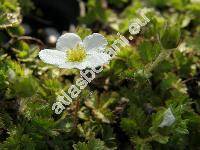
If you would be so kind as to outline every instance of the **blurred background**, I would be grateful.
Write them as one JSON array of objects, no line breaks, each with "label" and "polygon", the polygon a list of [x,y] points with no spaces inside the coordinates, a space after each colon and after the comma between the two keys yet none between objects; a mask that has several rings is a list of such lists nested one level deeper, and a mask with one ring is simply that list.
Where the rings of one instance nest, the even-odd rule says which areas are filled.
[{"label": "blurred background", "polygon": [[[0,0],[0,150],[119,150],[200,150],[200,33],[200,0],[194,0],[67,0]],[[129,46],[121,47],[116,57],[112,59],[96,77],[80,94],[78,98],[71,103],[61,115],[56,115],[52,109],[52,104],[56,102],[62,90],[66,91],[80,76],[80,70],[74,69],[63,69],[45,63],[38,57],[38,53],[44,48],[54,48],[59,36],[67,32],[74,32],[83,38],[95,32],[104,35],[108,42],[108,48],[118,38],[118,31],[128,39],[130,35],[129,28],[130,22],[137,18],[142,19],[140,12],[144,12],[150,21],[147,25],[143,26],[138,34],[133,36]],[[171,124],[169,119],[174,117],[176,121]]]}]

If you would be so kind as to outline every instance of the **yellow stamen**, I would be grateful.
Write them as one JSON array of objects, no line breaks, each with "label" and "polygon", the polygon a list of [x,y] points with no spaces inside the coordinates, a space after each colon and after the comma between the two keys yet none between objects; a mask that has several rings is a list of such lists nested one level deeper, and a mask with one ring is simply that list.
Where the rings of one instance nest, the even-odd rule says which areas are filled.
[{"label": "yellow stamen", "polygon": [[75,49],[71,49],[67,51],[67,61],[72,62],[80,62],[86,58],[86,52],[84,48],[78,45]]}]

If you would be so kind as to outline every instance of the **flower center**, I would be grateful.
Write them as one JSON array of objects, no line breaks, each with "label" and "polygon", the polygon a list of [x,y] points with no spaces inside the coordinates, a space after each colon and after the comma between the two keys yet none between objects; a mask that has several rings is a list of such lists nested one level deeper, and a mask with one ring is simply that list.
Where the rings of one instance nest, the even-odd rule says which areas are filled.
[{"label": "flower center", "polygon": [[84,48],[79,45],[74,49],[71,49],[67,51],[67,61],[72,62],[80,62],[86,58],[86,52]]}]

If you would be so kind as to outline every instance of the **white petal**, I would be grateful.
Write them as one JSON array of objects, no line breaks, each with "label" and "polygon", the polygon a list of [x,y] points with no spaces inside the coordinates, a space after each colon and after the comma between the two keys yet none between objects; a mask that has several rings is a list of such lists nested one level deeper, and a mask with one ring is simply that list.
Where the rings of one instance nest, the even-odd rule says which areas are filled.
[{"label": "white petal", "polygon": [[95,51],[99,52],[98,51],[105,48],[108,43],[104,36],[100,34],[96,33],[93,33],[93,34],[86,37],[85,38],[83,41],[83,45],[85,46],[86,50],[91,51]]},{"label": "white petal", "polygon": [[168,108],[164,113],[164,115],[163,120],[159,126],[160,127],[170,126],[175,122],[175,118],[170,108]]},{"label": "white petal", "polygon": [[58,67],[61,68],[71,69],[76,68],[81,70],[86,68],[86,67],[85,63],[81,62],[66,62],[64,63],[59,65]]},{"label": "white petal", "polygon": [[77,44],[82,43],[82,41],[80,37],[76,34],[72,33],[67,33],[65,34],[60,37],[59,38],[56,44],[56,49],[62,51],[66,51],[66,50],[75,48],[77,45]]},{"label": "white petal", "polygon": [[51,64],[57,65],[62,64],[65,62],[66,54],[66,53],[61,51],[48,49],[43,49],[45,50],[41,50],[39,53],[39,55],[40,59],[46,63]]},{"label": "white petal", "polygon": [[81,62],[66,62],[62,64],[59,65],[60,68],[66,68],[70,69],[75,68],[82,70],[88,68],[94,68],[99,66],[103,66],[101,65],[109,63],[110,56],[108,54],[102,53],[92,52],[94,53],[92,53],[85,58],[86,59]]},{"label": "white petal", "polygon": [[108,54],[102,53],[101,53],[94,52],[90,54],[85,61],[87,63],[87,67],[90,68],[94,68],[100,66],[104,65],[102,64],[107,64],[109,63],[110,57]]}]

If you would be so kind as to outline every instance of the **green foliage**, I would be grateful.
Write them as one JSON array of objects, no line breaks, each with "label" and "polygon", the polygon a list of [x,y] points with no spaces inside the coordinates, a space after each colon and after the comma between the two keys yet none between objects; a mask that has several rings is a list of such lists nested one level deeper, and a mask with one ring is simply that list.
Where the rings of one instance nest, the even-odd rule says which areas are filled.
[{"label": "green foliage", "polygon": [[18,25],[21,21],[20,10],[19,4],[18,4],[17,0],[1,0],[0,3],[0,29],[4,28],[11,27]]},{"label": "green foliage", "polygon": [[84,23],[88,23],[86,24],[90,25],[96,21],[103,22],[108,22],[112,15],[113,17],[114,13],[110,9],[106,9],[107,1],[90,0],[87,2],[87,6],[88,10],[87,15],[80,18],[80,20]]},{"label": "green foliage", "polygon": [[[41,42],[28,36],[24,36],[25,32],[20,23],[22,15],[27,15],[34,7],[31,0],[0,0],[0,118],[0,149],[5,150],[67,150],[71,149],[80,150],[113,150],[118,149],[129,150],[133,149],[140,150],[186,149],[190,150],[199,149],[200,127],[200,86],[199,82],[200,58],[200,34],[199,20],[200,8],[197,2],[185,0],[152,0],[148,1],[130,0],[89,0],[86,4],[87,11],[85,16],[81,16],[77,33],[82,38],[94,32],[100,31],[105,36],[109,43],[108,48],[118,38],[116,31],[122,32],[125,37],[129,38],[128,27],[131,20],[137,18],[142,19],[139,13],[141,9],[145,12],[150,21],[146,26],[142,27],[140,33],[134,36],[129,46],[121,47],[117,54],[103,70],[81,93],[79,97],[73,101],[71,105],[67,106],[61,115],[55,115],[51,108],[61,90],[67,91],[70,85],[74,84],[80,76],[79,71],[75,70],[59,69],[50,65],[45,64],[38,58]],[[171,111],[170,115],[166,115],[167,110]]]},{"label": "green foliage", "polygon": [[166,27],[168,28],[164,29],[163,33],[161,33],[160,38],[163,48],[168,49],[172,49],[177,47],[179,43],[180,39],[180,32],[181,32],[179,27],[177,26],[179,25],[176,25],[172,27]]},{"label": "green foliage", "polygon": [[74,150],[106,150],[107,149],[104,144],[105,143],[98,139],[93,139],[89,141],[87,142],[89,143],[82,142],[84,143],[79,142],[78,144],[73,145]]}]

